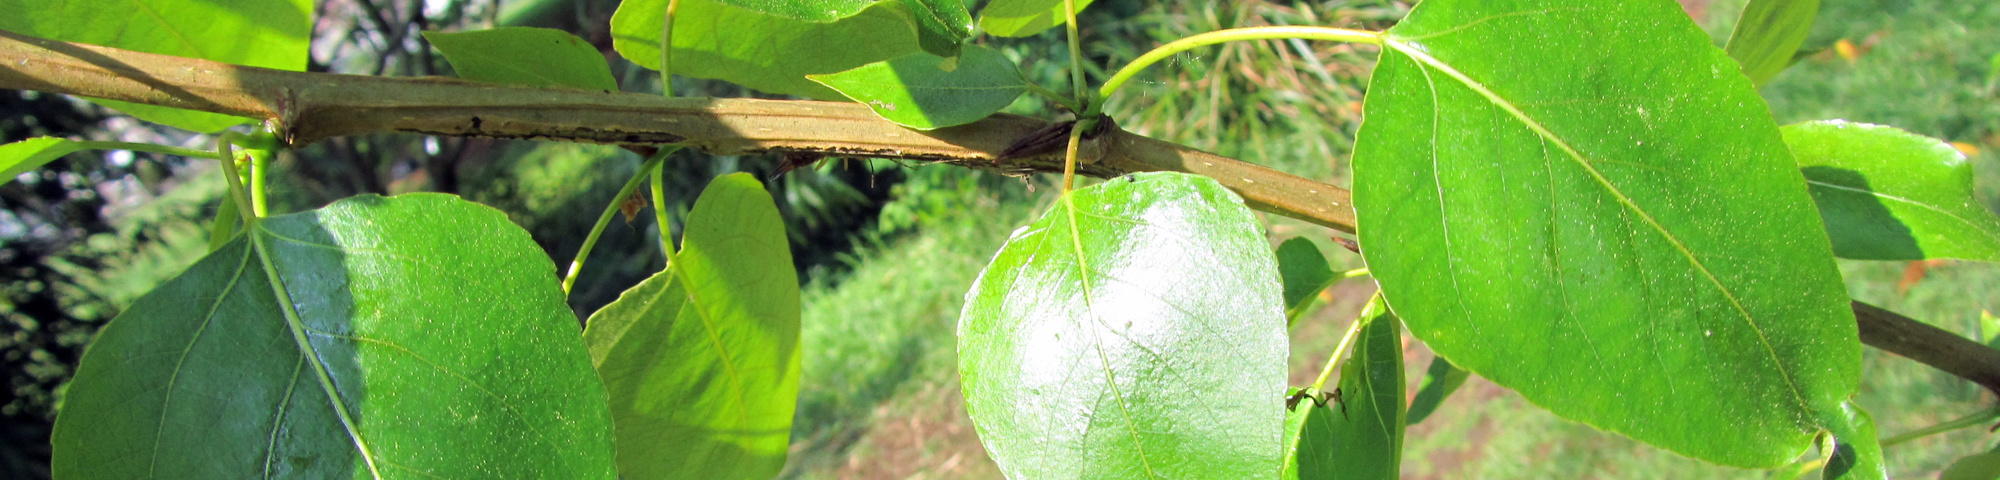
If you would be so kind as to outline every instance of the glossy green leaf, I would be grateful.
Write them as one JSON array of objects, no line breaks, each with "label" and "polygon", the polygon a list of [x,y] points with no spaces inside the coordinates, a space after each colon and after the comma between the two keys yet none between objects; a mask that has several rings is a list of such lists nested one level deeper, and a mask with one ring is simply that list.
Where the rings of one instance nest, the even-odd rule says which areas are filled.
[{"label": "glossy green leaf", "polygon": [[1833,452],[1822,471],[1825,480],[1885,480],[1889,478],[1874,423],[1870,414],[1849,402],[1844,402],[1835,410],[1823,412],[1821,422],[1831,435],[1834,447]]},{"label": "glossy green leaf", "polygon": [[1443,357],[1435,357],[1424,376],[1407,412],[1407,425],[1414,425],[1419,423],[1435,412],[1438,407],[1470,377],[1470,372],[1456,367]]},{"label": "glossy green leaf", "polygon": [[1738,20],[1726,47],[1727,53],[1741,65],[1742,70],[1752,81],[1754,85],[1763,85],[1791,64],[1794,56],[1810,31],[1820,6],[1820,0],[1750,0]]},{"label": "glossy green leaf", "polygon": [[422,34],[449,62],[460,78],[486,82],[544,87],[557,86],[612,92],[618,91],[618,86],[604,58],[595,47],[574,35],[560,30],[526,27],[502,27],[491,29],[451,33],[427,30]]},{"label": "glossy green leaf", "polygon": [[[1338,393],[1322,407],[1312,407],[1295,438],[1296,443],[1288,444],[1286,463],[1281,479],[1398,479],[1405,420],[1402,350],[1402,324],[1385,306],[1378,294],[1363,310],[1357,321],[1365,323],[1352,348],[1351,357],[1342,364]],[[1308,402],[1302,401],[1295,409],[1303,409]]]},{"label": "glossy green leaf", "polygon": [[0,185],[10,182],[23,174],[36,169],[66,155],[83,149],[80,143],[65,139],[49,137],[37,137],[16,142],[0,145]]},{"label": "glossy green leaf", "polygon": [[1861,353],[1846,291],[1796,166],[1752,85],[1674,2],[1428,0],[1389,32],[1366,99],[1366,120],[1357,135],[1354,190],[1362,252],[1390,304],[1415,334],[1456,365],[1509,388],[1556,414],[1708,461],[1741,467],[1776,467],[1800,455],[1819,430],[1816,412],[1837,407],[1855,389]]},{"label": "glossy green leaf", "polygon": [[[309,0],[11,0],[0,3],[0,29],[39,37],[120,48],[137,51],[205,59],[234,64],[297,71],[304,69],[309,58],[308,44],[312,31],[313,3]],[[118,109],[141,119],[199,132],[214,132],[248,121],[241,117],[115,101],[91,99],[96,103]]]},{"label": "glossy green leaf", "polygon": [[[840,72],[871,63],[920,52],[911,10],[899,1],[880,1],[831,23],[822,23],[767,14],[723,3],[719,0],[680,0],[673,40],[673,74],[727,81],[769,93],[795,95],[824,100],[844,100],[838,92],[808,80],[805,75]],[[614,48],[627,59],[646,68],[658,70],[661,62],[659,44],[666,1],[662,0],[624,1],[611,19]]]},{"label": "glossy green leaf", "polygon": [[1955,462],[1943,471],[1938,480],[1993,480],[2000,479],[2000,448],[1996,448],[1987,452],[1964,457]]},{"label": "glossy green leaf", "polygon": [[[1066,23],[1063,0],[994,0],[979,12],[979,24],[981,31],[993,35],[1005,37],[1027,37]],[[1093,0],[1074,0],[1075,6],[1079,13],[1091,4]]]},{"label": "glossy green leaf", "polygon": [[1833,244],[1835,254],[1844,258],[1875,260],[1916,260],[1928,258],[1954,258],[2000,262],[2000,219],[1977,202],[1973,194],[1973,168],[1963,153],[1941,141],[1891,127],[1833,120],[1783,126],[1782,132],[1805,176]]},{"label": "glossy green leaf", "polygon": [[681,479],[772,478],[785,463],[799,384],[800,295],[783,222],[769,194],[752,175],[739,173],[716,178],[703,193],[689,215],[681,249],[670,267],[629,290],[590,317],[584,336],[594,364],[610,392],[612,417],[616,427],[619,470],[624,479]]},{"label": "glossy green leaf", "polygon": [[85,353],[55,426],[53,472],[59,478],[610,478],[614,475],[611,426],[604,390],[594,373],[548,258],[533,240],[498,211],[442,194],[413,194],[390,198],[367,195],[342,200],[319,210],[269,218],[145,296],[106,326]]},{"label": "glossy green leaf", "polygon": [[1014,233],[972,287],[959,324],[959,366],[968,413],[988,451],[1008,478],[1059,479],[1175,478],[1267,478],[1281,468],[1287,345],[1278,272],[1258,220],[1235,195],[1208,178],[1177,173],[1144,173],[1122,177],[1068,194],[1040,219]]},{"label": "glossy green leaf", "polygon": [[1028,89],[1028,84],[1015,64],[998,51],[972,44],[957,59],[947,59],[925,53],[918,53],[891,60],[873,63],[842,72],[808,76],[814,81],[840,92],[852,100],[868,105],[879,116],[910,128],[928,130],[970,123],[990,115],[1007,106]]},{"label": "glossy green leaf", "polygon": [[1282,243],[1275,253],[1282,282],[1288,327],[1293,324],[1312,302],[1318,293],[1340,279],[1340,275],[1331,270],[1324,255],[1314,243],[1303,237],[1295,237]]}]

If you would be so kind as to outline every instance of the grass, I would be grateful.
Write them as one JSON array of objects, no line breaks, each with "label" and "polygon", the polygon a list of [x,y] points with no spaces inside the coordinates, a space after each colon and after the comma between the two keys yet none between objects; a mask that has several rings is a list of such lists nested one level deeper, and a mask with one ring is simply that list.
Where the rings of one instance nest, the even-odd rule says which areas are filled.
[{"label": "grass", "polygon": [[[960,173],[932,173],[924,168],[888,209],[898,232],[854,258],[852,274],[809,286],[806,296],[806,369],[789,478],[999,478],[963,413],[957,390],[953,329],[965,289],[1011,230],[1038,214],[1051,189],[1032,194],[1006,182],[968,190]],[[1806,57],[1762,90],[1781,124],[1830,117],[1893,125],[1984,150],[1975,156],[1980,200],[2000,211],[2000,111],[1993,78],[2000,37],[2000,4],[1988,2],[1828,0],[1807,48],[1824,51]],[[1256,42],[1191,52],[1140,77],[1108,107],[1124,128],[1340,184],[1373,51],[1367,47]],[[1710,465],[1554,416],[1501,387],[1475,377],[1425,422],[1412,428],[1403,453],[1405,478],[1770,478],[1771,473]],[[1117,12],[1126,20],[1085,16],[1086,54],[1115,64],[1171,38],[1222,28],[1274,24],[1312,24],[1379,29],[1403,13],[1394,2],[1357,2],[1338,8],[1255,2],[1176,2]],[[1980,309],[2000,310],[2000,265],[1952,261],[1931,268],[1923,279],[1902,289],[1906,263],[1841,261],[1852,296],[1973,336]],[[1919,428],[1991,406],[1995,399],[1969,384],[1899,357],[1868,349],[1857,404],[1873,413],[1883,436]],[[1322,294],[1327,303],[1293,331],[1292,383],[1308,382],[1373,285],[1352,279]],[[1892,476],[1928,478],[1960,457],[1992,448],[1996,437],[1975,427],[1888,448]],[[1359,267],[1359,257],[1324,242],[1327,230],[1271,216],[1272,242],[1299,235],[1320,240],[1336,269]],[[1020,45],[1060,45],[1060,36],[1045,35],[1012,45],[1033,78],[1061,79],[1061,56]],[[1721,43],[1742,0],[1713,0],[1700,21]],[[1406,355],[1412,387],[1431,357],[1413,338]],[[1843,39],[1868,48],[1859,58],[1843,59],[1828,47]]]}]

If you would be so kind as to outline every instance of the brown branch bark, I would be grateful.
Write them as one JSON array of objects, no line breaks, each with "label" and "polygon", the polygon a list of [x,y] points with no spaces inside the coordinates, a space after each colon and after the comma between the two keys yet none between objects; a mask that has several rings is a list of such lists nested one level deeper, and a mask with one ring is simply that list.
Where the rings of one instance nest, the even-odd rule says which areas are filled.
[{"label": "brown branch bark", "polygon": [[[1061,172],[1062,160],[1049,155],[995,161],[1008,144],[1047,125],[1045,121],[1014,115],[998,115],[966,125],[921,133],[880,119],[864,106],[848,103],[743,99],[673,98],[614,92],[504,86],[440,78],[398,78],[278,71],[42,39],[0,30],[0,88],[35,90],[237,115],[265,120],[294,147],[337,136],[392,132],[453,136],[535,139],[628,145],[676,143],[723,155],[777,151],[934,161],[1006,173]],[[1298,218],[1346,232],[1355,231],[1348,190],[1197,150],[1117,130],[1096,139],[1084,150],[1097,152],[1078,172],[1103,178],[1144,171],[1177,171],[1209,176],[1241,195],[1253,208]],[[1918,361],[2000,392],[2000,351],[1870,305],[1854,303],[1862,342]]]},{"label": "brown branch bark", "polygon": [[2000,395],[2000,351],[1959,335],[1869,304],[1857,301],[1852,304],[1857,320],[1861,340],[1868,345],[1904,356],[1980,385]]},{"label": "brown branch bark", "polygon": [[[0,31],[0,88],[26,89],[230,114],[270,121],[294,147],[332,137],[389,132],[570,141],[612,144],[681,144],[722,155],[777,151],[936,161],[1008,173],[1061,172],[1061,159],[1046,155],[998,162],[994,160],[1009,143],[1048,124],[1040,119],[1002,114],[971,124],[925,132],[914,131],[880,119],[864,106],[851,103],[741,99],[672,98],[630,93],[494,85],[441,78],[394,78],[281,71],[48,40]],[[1270,169],[1125,132],[1115,132],[1096,139],[1098,160],[1079,167],[1079,173],[1106,178],[1134,172],[1168,170],[1208,175],[1239,193],[1254,207],[1352,233],[1353,218],[1346,191]]]}]

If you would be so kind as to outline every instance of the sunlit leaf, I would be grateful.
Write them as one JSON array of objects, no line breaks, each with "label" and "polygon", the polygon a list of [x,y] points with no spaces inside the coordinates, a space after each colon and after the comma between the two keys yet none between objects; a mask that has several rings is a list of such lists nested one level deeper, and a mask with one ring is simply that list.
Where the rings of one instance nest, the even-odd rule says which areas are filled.
[{"label": "sunlit leaf", "polygon": [[[714,1],[748,11],[781,18],[816,23],[832,23],[855,16],[873,6],[893,1],[905,6],[916,29],[917,40],[926,52],[945,57],[957,56],[960,42],[970,35],[972,20],[963,2],[959,0],[716,0]],[[676,29],[685,24],[706,22],[712,18],[677,9],[677,16],[686,21],[676,21]],[[664,8],[666,0],[639,0],[658,4],[658,8]],[[767,28],[783,28],[783,25],[772,25]],[[624,6],[638,2],[627,0]],[[653,35],[658,36],[657,28]]]},{"label": "sunlit leaf", "polygon": [[1287,349],[1279,277],[1259,222],[1237,197],[1209,178],[1176,173],[1149,173],[1127,176],[1070,193],[1041,218],[1013,235],[972,287],[959,324],[959,365],[967,410],[989,452],[1007,477],[1040,479],[1161,478],[1267,478],[1281,468]]},{"label": "sunlit leaf", "polygon": [[414,194],[390,198],[358,195],[318,210],[269,218],[140,299],[104,328],[86,351],[55,426],[53,472],[59,478],[609,478],[614,474],[610,413],[549,259],[530,237],[498,211],[442,194]]},{"label": "sunlit leaf", "polygon": [[925,53],[914,54],[891,60],[873,63],[842,72],[808,76],[812,80],[835,90],[856,101],[867,105],[879,116],[910,128],[927,130],[964,124],[984,118],[1012,103],[1029,86],[1015,64],[998,51],[977,45],[965,47],[961,58],[947,59]]},{"label": "sunlit leaf", "polygon": [[1846,258],[1876,260],[1919,260],[1929,258],[1956,258],[2000,262],[2000,219],[1980,205],[1973,193],[1973,169],[1965,155],[1944,142],[1891,127],[1834,120],[1784,126],[1783,134],[1803,171],[1837,255]]},{"label": "sunlit leaf", "polygon": [[0,145],[0,186],[12,181],[22,174],[36,169],[50,162],[82,149],[82,145],[77,142],[59,138],[47,137],[38,137],[11,143]]},{"label": "sunlit leaf", "polygon": [[576,36],[560,30],[525,27],[502,27],[491,29],[450,33],[426,30],[423,35],[449,62],[460,78],[486,82],[544,87],[557,86],[613,92],[618,91],[618,86],[604,58],[596,48]]},{"label": "sunlit leaf", "polygon": [[1819,431],[1818,412],[1834,409],[1855,390],[1861,352],[1846,292],[1802,178],[1762,100],[1721,50],[1672,2],[1428,0],[1390,30],[1366,98],[1366,120],[1356,137],[1354,196],[1362,252],[1389,302],[1415,334],[1454,364],[1511,389],[1556,414],[1711,462],[1742,467],[1776,467],[1799,456]]},{"label": "sunlit leaf", "polygon": [[1820,0],[1750,0],[1738,20],[1726,47],[1727,53],[1741,65],[1743,71],[1755,85],[1763,85],[1791,64],[1794,55],[1807,37],[1820,6]]},{"label": "sunlit leaf", "polygon": [[[1035,35],[1043,31],[1066,23],[1063,0],[995,0],[982,9],[979,14],[979,25],[981,30],[988,34],[1005,37],[1025,37]],[[1093,0],[1074,0],[1075,7],[1079,13],[1091,4]]]},{"label": "sunlit leaf", "polygon": [[[823,100],[844,100],[839,93],[806,79],[806,75],[832,73],[923,51],[919,46],[910,9],[899,1],[879,1],[829,24],[762,13],[714,0],[680,0],[674,32],[673,75],[724,80],[764,92],[803,96]],[[611,21],[614,48],[629,61],[654,70],[660,69],[660,39],[666,0],[623,1]]]},{"label": "sunlit leaf", "polygon": [[784,467],[799,384],[800,293],[783,223],[769,194],[752,175],[739,173],[716,178],[705,190],[688,217],[682,247],[669,268],[640,283],[591,316],[584,336],[596,369],[610,392],[612,417],[616,427],[619,470],[624,479],[689,479],[770,478]]},{"label": "sunlit leaf", "polygon": [[[129,50],[204,59],[234,64],[297,71],[305,69],[312,30],[313,3],[308,0],[11,0],[0,3],[0,29],[45,38],[113,47]],[[141,119],[199,132],[215,132],[248,120],[234,116],[106,100],[91,99],[96,103],[118,109]]]}]

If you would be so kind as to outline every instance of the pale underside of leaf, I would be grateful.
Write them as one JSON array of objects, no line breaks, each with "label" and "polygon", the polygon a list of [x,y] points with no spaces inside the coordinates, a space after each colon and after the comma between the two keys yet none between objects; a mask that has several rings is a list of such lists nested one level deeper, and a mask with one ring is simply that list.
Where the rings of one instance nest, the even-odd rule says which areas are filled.
[{"label": "pale underside of leaf", "polygon": [[1242,203],[1207,179],[1173,174],[1141,174],[1061,196],[1053,209],[1011,237],[968,294],[960,329],[960,360],[968,411],[1003,472],[1015,478],[1242,478],[1277,472],[1282,429],[1282,412],[1283,304],[1268,246]]},{"label": "pale underside of leaf", "polygon": [[[1077,211],[1072,193],[1064,193],[1062,205],[1067,221],[1067,237],[1070,241],[1080,280],[1082,297],[1086,307],[1085,316],[1099,327],[1109,328],[1096,313],[1091,279],[1098,277],[1091,272],[1085,253],[1077,220]],[[1078,324],[1079,330],[1092,332],[1101,371],[1106,384],[1111,390],[1121,411],[1123,422],[1149,478],[1159,478],[1151,463],[1151,457],[1144,452],[1145,448],[1133,419],[1126,396],[1117,382],[1112,362],[1105,356],[1103,339],[1096,335],[1099,329]],[[1133,345],[1145,348],[1140,342],[1132,341]],[[1129,219],[1111,219],[1115,220],[1137,222]]]}]

